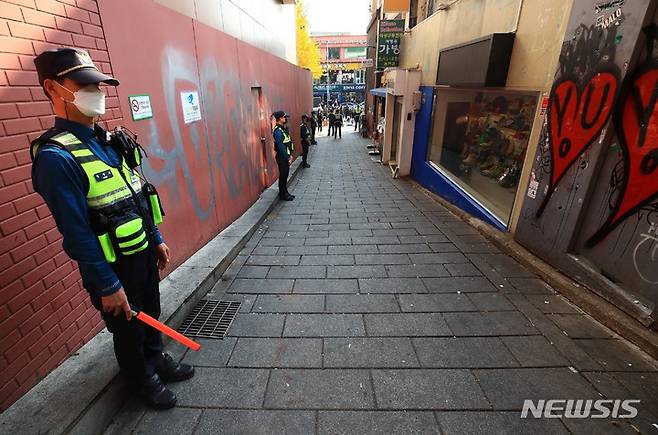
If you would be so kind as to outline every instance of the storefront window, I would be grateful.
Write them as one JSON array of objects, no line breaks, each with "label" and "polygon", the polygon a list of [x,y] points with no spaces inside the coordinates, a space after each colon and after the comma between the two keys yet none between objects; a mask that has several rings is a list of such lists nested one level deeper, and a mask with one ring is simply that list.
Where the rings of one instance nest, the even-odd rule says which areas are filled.
[{"label": "storefront window", "polygon": [[428,160],[435,164],[448,176],[505,223],[509,221],[528,143],[537,104],[537,93],[521,93],[509,91],[437,89],[435,93],[434,112],[430,136]]}]

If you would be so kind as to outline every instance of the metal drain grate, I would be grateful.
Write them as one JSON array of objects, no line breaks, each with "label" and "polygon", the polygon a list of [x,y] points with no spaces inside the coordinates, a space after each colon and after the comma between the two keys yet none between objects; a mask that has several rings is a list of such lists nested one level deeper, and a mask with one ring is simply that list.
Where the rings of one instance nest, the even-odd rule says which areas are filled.
[{"label": "metal drain grate", "polygon": [[223,339],[228,329],[232,323],[240,307],[242,302],[201,300],[199,303],[187,317],[178,329],[180,333],[190,337],[206,338],[211,339]]}]

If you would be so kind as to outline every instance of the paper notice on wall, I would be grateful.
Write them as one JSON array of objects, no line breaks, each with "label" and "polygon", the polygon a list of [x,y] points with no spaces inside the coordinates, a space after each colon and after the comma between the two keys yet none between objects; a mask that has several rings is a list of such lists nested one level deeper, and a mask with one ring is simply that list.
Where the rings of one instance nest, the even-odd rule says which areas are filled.
[{"label": "paper notice on wall", "polygon": [[199,102],[198,92],[194,91],[188,91],[186,92],[181,92],[181,99],[183,115],[185,124],[200,120],[201,116],[200,101]]},{"label": "paper notice on wall", "polygon": [[547,93],[544,93],[542,96],[540,113],[542,116],[546,114],[549,104],[549,97]]},{"label": "paper notice on wall", "polygon": [[535,171],[533,170],[530,174],[530,182],[528,185],[528,198],[535,199],[537,196],[537,192],[539,189],[539,181],[537,181],[537,176],[535,175]]},{"label": "paper notice on wall", "polygon": [[531,175],[531,177],[527,193],[527,196],[532,199],[535,199],[538,191],[539,183],[536,178],[534,171],[533,171]]},{"label": "paper notice on wall", "polygon": [[527,196],[531,198],[531,199],[535,199],[538,191],[539,183],[538,181],[530,181],[529,185],[528,190]]}]

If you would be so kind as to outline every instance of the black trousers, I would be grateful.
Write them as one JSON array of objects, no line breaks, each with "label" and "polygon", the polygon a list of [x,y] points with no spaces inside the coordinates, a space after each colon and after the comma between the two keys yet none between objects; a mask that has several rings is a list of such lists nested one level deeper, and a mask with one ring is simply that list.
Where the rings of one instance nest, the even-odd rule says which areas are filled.
[{"label": "black trousers", "polygon": [[309,150],[309,145],[310,145],[308,141],[303,141],[301,142],[302,148],[302,161],[303,163],[307,163],[308,152]]},{"label": "black trousers", "polygon": [[276,160],[279,171],[279,178],[278,182],[279,192],[279,197],[284,197],[288,195],[287,186],[287,180],[289,173],[289,168],[288,161],[285,157],[281,157],[278,155],[276,155]]},{"label": "black trousers", "polygon": [[316,143],[315,137],[316,131],[316,127],[311,127],[311,143]]},{"label": "black trousers", "polygon": [[[157,330],[135,319],[128,321],[123,312],[116,317],[111,313],[103,312],[100,298],[92,296],[92,304],[101,311],[101,315],[109,331],[113,334],[114,350],[117,361],[122,372],[133,386],[137,387],[141,382],[155,373],[155,364],[162,356],[163,347],[161,335]],[[121,283],[132,308],[137,311],[142,311],[157,319],[160,315],[159,275],[154,247],[152,246],[141,252],[127,257],[121,257],[112,266]]]},{"label": "black trousers", "polygon": [[343,127],[339,124],[335,124],[334,127],[333,135],[335,139],[338,135],[339,138],[342,138],[342,133],[341,128]]}]

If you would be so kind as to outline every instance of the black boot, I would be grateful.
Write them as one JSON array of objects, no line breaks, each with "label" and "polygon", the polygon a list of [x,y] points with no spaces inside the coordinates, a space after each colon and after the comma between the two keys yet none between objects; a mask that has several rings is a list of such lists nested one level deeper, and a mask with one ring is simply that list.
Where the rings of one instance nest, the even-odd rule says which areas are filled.
[{"label": "black boot", "polygon": [[169,409],[174,407],[177,402],[177,397],[173,392],[166,388],[157,374],[155,374],[145,381],[144,381],[139,390],[139,394],[146,403],[149,406],[156,409]]},{"label": "black boot", "polygon": [[194,368],[187,364],[178,364],[168,353],[164,353],[159,361],[156,362],[155,369],[160,378],[165,382],[176,382],[186,380],[192,378],[194,375]]}]

